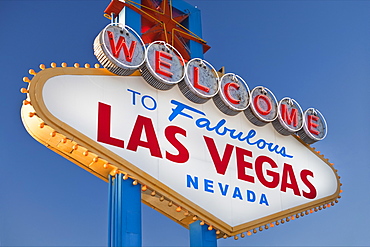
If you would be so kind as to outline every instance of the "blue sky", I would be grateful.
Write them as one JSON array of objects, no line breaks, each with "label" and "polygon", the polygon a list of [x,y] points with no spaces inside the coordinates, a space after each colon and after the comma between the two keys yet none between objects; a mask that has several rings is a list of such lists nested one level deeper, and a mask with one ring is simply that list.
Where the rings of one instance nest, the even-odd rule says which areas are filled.
[{"label": "blue sky", "polygon": [[[273,91],[278,100],[286,96],[296,99],[303,108],[315,107],[322,112],[328,122],[328,135],[326,139],[313,145],[335,164],[343,184],[342,200],[333,207],[236,241],[232,239],[218,239],[218,246],[357,246],[370,245],[368,206],[370,202],[369,189],[370,162],[366,158],[370,151],[368,141],[370,137],[369,124],[370,62],[370,1],[248,1],[188,0],[189,4],[196,5],[202,12],[203,37],[212,48],[205,54],[205,58],[216,68],[225,67],[227,72],[233,72],[243,77],[251,88],[264,85]],[[93,39],[109,21],[102,16],[109,0],[71,1],[34,1],[0,0],[0,24],[1,30],[0,49],[1,110],[0,134],[1,159],[0,172],[0,246],[104,246],[107,242],[107,207],[108,187],[106,183],[39,144],[25,130],[20,119],[20,107],[25,96],[18,90],[27,86],[22,80],[30,68],[37,70],[41,62],[49,67],[51,62],[73,64],[96,63],[92,48]],[[188,230],[143,205],[143,245],[148,246],[189,246]]]}]

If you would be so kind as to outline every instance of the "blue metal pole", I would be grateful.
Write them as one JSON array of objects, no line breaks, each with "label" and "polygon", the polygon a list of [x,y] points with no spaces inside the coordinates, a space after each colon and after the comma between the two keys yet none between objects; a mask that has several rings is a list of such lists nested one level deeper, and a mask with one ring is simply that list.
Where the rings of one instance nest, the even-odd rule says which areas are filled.
[{"label": "blue metal pole", "polygon": [[118,208],[117,215],[117,232],[118,232],[117,236],[117,240],[118,246],[122,246],[122,236],[123,232],[122,225],[122,214],[124,214],[121,209],[122,209],[122,174],[118,174],[120,175],[117,175],[117,210]]},{"label": "blue metal pole", "polygon": [[114,189],[114,202],[113,200],[114,205],[112,217],[113,219],[113,247],[116,246],[118,246],[118,225],[118,216],[117,218],[118,212],[118,182],[117,182],[118,177],[116,176],[113,183]]},{"label": "blue metal pole", "polygon": [[112,177],[113,176],[109,175],[109,184],[108,201],[108,247],[111,247],[112,245],[111,237],[112,221],[112,213],[113,195]]},{"label": "blue metal pole", "polygon": [[122,174],[118,174],[115,179],[111,178],[109,180],[110,185],[109,194],[109,205],[108,212],[109,210],[108,229],[108,246],[115,247],[129,247],[133,246],[137,247],[142,245],[141,218],[141,189],[140,185],[133,185],[133,180],[131,179],[124,180]]},{"label": "blue metal pole", "polygon": [[216,232],[213,228],[213,230],[208,230],[208,226],[206,225],[200,225],[200,221],[199,220],[189,225],[191,226],[189,227],[190,233],[190,247],[217,247],[217,241]]}]

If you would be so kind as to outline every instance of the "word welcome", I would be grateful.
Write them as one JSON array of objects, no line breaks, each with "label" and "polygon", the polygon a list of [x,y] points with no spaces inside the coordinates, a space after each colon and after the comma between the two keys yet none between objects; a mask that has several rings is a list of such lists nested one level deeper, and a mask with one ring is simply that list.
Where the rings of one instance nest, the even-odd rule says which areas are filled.
[{"label": "word welcome", "polygon": [[[276,131],[283,135],[298,133],[302,140],[310,144],[325,138],[327,131],[326,121],[321,113],[312,107],[303,112],[297,101],[290,98],[283,98],[277,103],[275,97],[271,91],[263,87],[257,87],[250,92],[249,88],[245,81],[239,76],[231,73],[225,74],[220,78],[210,63],[198,58],[185,62],[179,52],[173,46],[161,41],[157,41],[145,46],[140,37],[129,27],[124,28],[117,25],[109,25],[101,32],[100,37],[106,37],[107,42],[102,45],[96,45],[96,56],[108,70],[119,75],[129,75],[139,68],[144,79],[152,86],[159,90],[168,90],[177,84],[186,98],[196,103],[203,103],[212,98],[217,108],[224,113],[231,116],[243,112],[253,125],[262,126],[271,122]],[[270,150],[274,150],[285,156],[284,151],[260,142],[259,146],[266,145]]]}]

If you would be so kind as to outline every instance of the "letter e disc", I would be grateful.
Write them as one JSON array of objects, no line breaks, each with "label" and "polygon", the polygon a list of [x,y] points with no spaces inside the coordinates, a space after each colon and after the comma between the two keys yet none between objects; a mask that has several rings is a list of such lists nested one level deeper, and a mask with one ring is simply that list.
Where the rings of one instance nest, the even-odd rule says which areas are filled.
[{"label": "letter e disc", "polygon": [[95,39],[94,44],[94,54],[103,67],[115,74],[125,76],[132,74],[136,70],[144,63],[145,57],[145,48],[142,40],[133,29],[128,26],[123,27],[121,24],[114,25],[110,24],[104,28]]},{"label": "letter e disc", "polygon": [[327,134],[327,125],[324,117],[318,110],[313,108],[308,108],[304,113],[304,118],[305,120],[303,128],[298,132],[298,134],[302,140],[308,144],[311,144],[317,141],[319,141],[325,138]]},{"label": "letter e disc", "polygon": [[146,50],[146,54],[145,63],[140,67],[141,74],[148,84],[159,90],[168,90],[181,81],[184,77],[184,65],[185,63],[180,53],[172,46],[162,41],[155,41],[148,46]]},{"label": "letter e disc", "polygon": [[250,102],[250,91],[248,86],[244,80],[239,76],[232,73],[229,73],[222,76],[220,80],[220,89],[217,94],[213,99],[215,104],[219,109],[221,111],[226,114],[231,116],[235,115],[244,110],[249,106]]},{"label": "letter e disc", "polygon": [[303,112],[299,104],[293,99],[287,97],[282,99],[281,99],[278,105],[278,117],[272,123],[277,132],[281,134],[286,136],[294,133],[298,131],[302,128],[304,122],[303,113]]}]

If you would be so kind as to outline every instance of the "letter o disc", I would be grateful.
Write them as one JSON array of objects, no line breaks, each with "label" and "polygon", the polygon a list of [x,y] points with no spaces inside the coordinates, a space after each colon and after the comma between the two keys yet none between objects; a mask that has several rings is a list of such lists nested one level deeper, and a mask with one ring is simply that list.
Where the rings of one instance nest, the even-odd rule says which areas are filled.
[{"label": "letter o disc", "polygon": [[250,91],[248,86],[244,80],[239,76],[232,73],[229,73],[222,76],[220,80],[220,88],[217,94],[213,99],[215,104],[219,109],[221,111],[226,114],[231,116],[239,113],[245,110],[249,106],[250,102]]},{"label": "letter o disc", "polygon": [[[300,130],[302,127],[304,123],[303,112],[299,104],[293,99],[287,97],[282,99],[281,99],[278,105],[278,117],[272,122],[273,126],[276,130],[278,132],[281,134],[286,136],[294,133]],[[293,116],[296,115],[295,117]]]},{"label": "letter o disc", "polygon": [[184,65],[185,63],[180,53],[172,46],[162,41],[155,41],[148,46],[146,50],[145,62],[140,68],[141,74],[148,84],[159,90],[168,90],[181,81],[184,77]]},{"label": "letter o disc", "polygon": [[194,58],[187,63],[185,67],[185,75],[184,79],[178,85],[180,90],[186,98],[195,103],[204,103],[217,94],[219,87],[218,83],[219,79],[218,75],[216,71],[211,64],[199,58]]},{"label": "letter o disc", "polygon": [[247,117],[249,121],[257,126],[263,126],[273,121],[277,118],[278,114],[278,103],[273,93],[269,89],[262,86],[259,86],[254,88],[251,92],[251,103],[249,107],[244,111],[245,116]]},{"label": "letter o disc", "polygon": [[[122,76],[126,76],[131,74],[143,64],[145,59],[145,47],[142,40],[133,29],[128,26],[122,27],[122,25],[116,24],[118,25],[108,24],[97,36],[94,41],[94,54],[103,67],[115,74]],[[127,50],[125,51],[123,44],[126,44]]]},{"label": "letter o disc", "polygon": [[[324,117],[318,110],[313,108],[309,108],[304,112],[304,116],[305,122],[303,127],[298,133],[298,134],[303,141],[308,144],[311,144],[318,141],[322,140],[326,137],[327,133],[327,126],[326,121]],[[310,126],[309,126],[311,121],[313,121],[315,125],[314,127]]]}]

